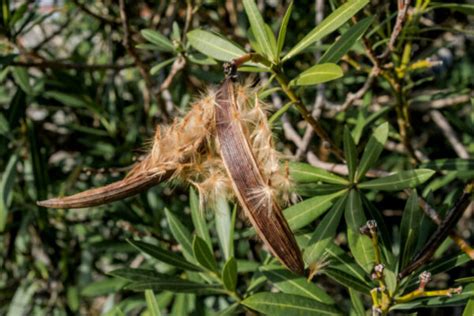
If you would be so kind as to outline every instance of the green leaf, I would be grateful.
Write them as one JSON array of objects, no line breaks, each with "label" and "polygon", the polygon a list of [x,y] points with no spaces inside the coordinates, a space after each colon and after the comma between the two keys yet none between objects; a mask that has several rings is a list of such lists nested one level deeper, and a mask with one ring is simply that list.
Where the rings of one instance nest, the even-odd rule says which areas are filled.
[{"label": "green leaf", "polygon": [[289,20],[290,19],[293,8],[293,2],[292,0],[289,4],[281,23],[277,41],[277,58],[280,58],[281,53],[283,48],[286,36],[287,28]]},{"label": "green leaf", "polygon": [[360,180],[370,168],[374,166],[375,163],[378,159],[383,149],[384,144],[387,141],[389,128],[388,122],[382,124],[375,129],[366,146],[359,165],[358,169],[356,173],[356,181]]},{"label": "green leaf", "polygon": [[203,30],[196,29],[187,33],[187,38],[192,47],[198,51],[217,60],[224,61],[230,61],[236,58],[240,57],[246,53],[245,51],[236,44],[222,37],[221,35]]},{"label": "green leaf", "polygon": [[316,196],[294,205],[284,210],[284,215],[289,225],[292,230],[296,230],[305,226],[317,218],[333,205],[333,200],[347,191],[342,189],[342,191],[327,195],[321,196]]},{"label": "green leaf", "polygon": [[198,53],[191,53],[187,54],[188,59],[193,63],[203,65],[216,65],[217,63],[216,61],[208,56]]},{"label": "green leaf", "polygon": [[35,93],[34,92],[29,80],[29,75],[27,69],[23,67],[12,67],[12,74],[14,79],[17,84],[25,93],[29,95],[33,95]]},{"label": "green leaf", "polygon": [[157,280],[153,280],[142,282],[134,282],[127,285],[126,288],[130,290],[139,291],[152,290],[157,292],[166,291],[170,291],[176,293],[185,293],[208,294],[216,294],[223,293],[222,289],[215,285],[199,283],[186,280],[178,278],[168,278],[170,279]]},{"label": "green leaf", "polygon": [[309,33],[298,43],[293,47],[283,59],[284,62],[289,59],[302,52],[306,48],[324,37],[340,27],[367,4],[369,0],[352,0],[342,5],[337,9],[333,12]]},{"label": "green leaf", "polygon": [[90,283],[84,287],[81,291],[81,295],[87,297],[94,297],[101,296],[113,293],[115,293],[124,287],[128,282],[125,280],[114,278],[108,278],[96,282]]},{"label": "green leaf", "polygon": [[193,271],[202,271],[201,268],[187,261],[184,257],[180,255],[163,249],[151,244],[139,241],[131,240],[127,240],[130,244],[139,250],[162,262],[166,263],[179,269]]},{"label": "green leaf", "polygon": [[230,257],[225,264],[222,271],[222,280],[224,285],[227,290],[231,291],[235,291],[237,283],[237,263],[234,257]]},{"label": "green leaf", "polygon": [[441,8],[445,8],[463,13],[467,15],[474,15],[474,5],[472,4],[452,3],[438,3],[434,2],[430,4],[430,8],[436,8],[434,9]]},{"label": "green leaf", "polygon": [[145,290],[145,297],[149,314],[151,316],[161,316],[161,313],[159,309],[158,303],[157,303],[155,295],[152,290]]},{"label": "green leaf", "polygon": [[199,199],[194,189],[192,187],[190,190],[189,197],[191,213],[192,220],[194,225],[197,236],[201,237],[205,241],[209,248],[212,248],[212,244],[211,239],[209,233],[209,229],[207,226],[205,219],[205,215],[204,210],[200,209]]},{"label": "green leaf", "polygon": [[166,60],[153,66],[150,70],[150,74],[153,75],[157,74],[159,71],[168,65],[173,63],[175,60],[175,58],[171,58],[171,59]]},{"label": "green leaf", "polygon": [[314,85],[337,79],[343,76],[343,72],[341,68],[337,65],[332,63],[327,63],[325,64],[318,64],[311,67],[301,73],[294,79],[290,81],[290,86],[301,86]]},{"label": "green leaf", "polygon": [[418,186],[428,180],[435,172],[435,171],[428,169],[416,169],[414,170],[402,171],[388,176],[372,180],[367,181],[359,184],[358,187],[362,189],[367,189],[380,190],[391,191],[402,190],[408,188],[413,188]]},{"label": "green leaf", "polygon": [[323,269],[323,273],[336,282],[348,288],[362,293],[369,294],[372,287],[370,287],[356,278],[349,274],[337,269],[328,268]]},{"label": "green leaf", "polygon": [[353,26],[340,37],[335,43],[331,45],[318,62],[319,64],[326,63],[337,63],[354,45],[362,36],[373,22],[375,18],[374,16],[370,16],[363,19]]},{"label": "green leaf", "polygon": [[322,258],[324,253],[329,245],[332,241],[334,237],[341,218],[345,208],[346,197],[344,196],[337,200],[319,224],[314,232],[311,236],[311,238],[305,248],[304,257],[306,263],[310,265],[320,258]]},{"label": "green leaf", "polygon": [[361,298],[360,297],[359,293],[358,293],[354,290],[350,288],[349,287],[349,292],[352,308],[352,309],[355,313],[355,315],[360,316],[364,316],[366,315],[364,306]]},{"label": "green leaf", "polygon": [[208,270],[212,271],[217,272],[217,264],[213,255],[207,243],[203,239],[198,236],[194,236],[192,247],[194,256],[199,264]]},{"label": "green leaf", "polygon": [[[270,38],[268,33],[263,19],[254,1],[255,0],[244,0],[243,3],[245,11],[250,23],[252,31],[259,45],[266,57],[273,61],[275,60],[276,52],[272,47]],[[275,42],[274,36],[272,32],[271,34],[273,37],[273,42]]]},{"label": "green leaf", "polygon": [[233,251],[234,226],[235,220],[234,216],[231,220],[230,214],[231,212],[227,199],[223,196],[218,196],[215,205],[214,213],[215,215],[215,225],[220,247],[223,253],[226,260],[233,256],[234,250]]},{"label": "green leaf", "polygon": [[462,316],[470,316],[474,315],[474,296],[470,298],[464,309]]},{"label": "green leaf", "polygon": [[418,200],[418,196],[416,192],[417,191],[413,191],[406,203],[401,222],[400,227],[400,263],[399,265],[401,270],[408,264],[412,257],[415,253],[420,227],[421,219],[423,214],[419,207]]},{"label": "green leaf", "polygon": [[290,271],[279,266],[267,266],[269,265],[261,267],[260,271],[281,291],[287,294],[292,294],[310,298],[319,302],[330,304],[334,304],[334,300],[322,289],[314,283],[308,281],[305,277],[294,274]]},{"label": "green leaf", "polygon": [[316,182],[320,181],[325,183],[340,184],[344,185],[349,184],[348,180],[320,168],[314,167],[306,163],[290,162],[289,165],[290,176],[295,182],[300,183],[309,183]]},{"label": "green leaf", "polygon": [[348,235],[348,243],[355,260],[367,273],[370,273],[375,263],[375,255],[372,243],[368,236],[361,234],[359,230],[361,226],[365,225],[367,221],[363,210],[361,200],[358,191],[354,190],[351,190],[348,195],[347,203],[346,204],[345,217],[347,225]]},{"label": "green leaf", "polygon": [[432,169],[438,171],[451,171],[449,170],[458,171],[470,171],[474,170],[474,159],[459,159],[443,159],[435,160],[428,162],[421,163],[418,167],[423,168]]},{"label": "green leaf", "polygon": [[154,30],[148,29],[142,29],[141,32],[142,36],[148,41],[156,46],[160,51],[165,52],[173,52],[176,50],[170,40],[158,32]]},{"label": "green leaf", "polygon": [[189,231],[176,216],[172,212],[165,208],[165,212],[168,223],[171,231],[174,237],[179,243],[182,246],[183,254],[188,260],[192,261],[193,255],[193,250],[191,233]]},{"label": "green leaf", "polygon": [[240,303],[263,314],[275,316],[281,316],[296,315],[300,316],[311,315],[343,315],[337,309],[329,305],[323,304],[314,300],[303,297],[297,295],[278,293],[261,292],[248,297]]},{"label": "green leaf", "polygon": [[170,276],[158,272],[154,270],[134,268],[120,268],[122,269],[117,269],[107,273],[110,275],[131,281],[142,281],[159,280],[169,278]]},{"label": "green leaf", "polygon": [[12,189],[15,182],[16,172],[16,166],[19,156],[14,152],[10,157],[6,166],[5,170],[2,174],[0,185],[0,191],[1,195],[0,200],[0,233],[4,231],[5,229],[7,219],[8,211],[12,201]]},{"label": "green leaf", "polygon": [[351,134],[347,128],[348,127],[344,127],[344,134],[343,138],[344,148],[344,153],[346,160],[348,168],[348,172],[349,180],[352,183],[354,180],[355,175],[357,167],[357,152],[355,144]]},{"label": "green leaf", "polygon": [[326,252],[329,256],[330,262],[329,267],[335,270],[337,270],[348,274],[357,280],[358,283],[363,283],[367,288],[371,288],[371,283],[367,281],[365,271],[355,262],[353,257],[351,257],[347,254],[339,247],[333,243],[327,246]]}]

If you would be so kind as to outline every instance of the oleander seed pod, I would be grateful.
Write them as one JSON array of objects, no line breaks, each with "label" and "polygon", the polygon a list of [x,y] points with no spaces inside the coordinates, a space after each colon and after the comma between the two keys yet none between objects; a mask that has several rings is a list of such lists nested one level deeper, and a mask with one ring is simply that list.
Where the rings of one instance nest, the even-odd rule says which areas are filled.
[{"label": "oleander seed pod", "polygon": [[142,161],[138,163],[123,180],[102,187],[89,190],[70,196],[43,201],[39,201],[37,205],[53,208],[80,208],[94,206],[111,202],[137,194],[165,180],[174,180],[194,185],[199,193],[201,204],[215,204],[218,199],[224,197],[237,200],[259,236],[272,253],[287,267],[294,272],[302,275],[304,266],[300,251],[293,235],[282,213],[280,205],[287,202],[291,185],[287,169],[280,166],[281,154],[274,149],[271,130],[268,123],[264,105],[258,100],[256,90],[251,88],[249,84],[242,85],[234,84],[230,79],[226,79],[217,91],[210,91],[192,106],[191,110],[180,120],[176,120],[168,128],[157,127],[150,151]]}]

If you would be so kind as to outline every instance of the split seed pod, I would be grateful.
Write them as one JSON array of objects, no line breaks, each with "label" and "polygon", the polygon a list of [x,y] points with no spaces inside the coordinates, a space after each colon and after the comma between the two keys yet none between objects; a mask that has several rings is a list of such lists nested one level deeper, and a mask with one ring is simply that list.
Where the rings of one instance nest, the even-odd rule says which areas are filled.
[{"label": "split seed pod", "polygon": [[78,208],[89,207],[116,201],[140,193],[165,180],[176,179],[197,186],[202,200],[212,204],[218,196],[236,198],[260,237],[273,254],[288,268],[295,273],[303,274],[304,266],[299,248],[276,200],[286,200],[289,184],[288,175],[282,174],[278,161],[278,154],[273,147],[270,127],[261,106],[257,101],[251,108],[249,100],[254,94],[245,87],[236,85],[228,77],[218,89],[197,102],[183,119],[175,121],[170,127],[157,129],[150,152],[143,161],[139,162],[124,179],[103,187],[89,190],[71,196],[38,202],[38,205],[53,208]]},{"label": "split seed pod", "polygon": [[234,114],[238,111],[235,98],[234,85],[230,78],[227,78],[218,91],[216,114],[216,127],[221,156],[230,179],[236,196],[242,208],[256,230],[259,236],[275,256],[286,266],[295,273],[303,274],[304,265],[299,248],[287,222],[284,217],[280,208],[273,197],[271,187],[269,190],[269,180],[264,177],[257,163],[242,126],[241,121],[234,118]]}]

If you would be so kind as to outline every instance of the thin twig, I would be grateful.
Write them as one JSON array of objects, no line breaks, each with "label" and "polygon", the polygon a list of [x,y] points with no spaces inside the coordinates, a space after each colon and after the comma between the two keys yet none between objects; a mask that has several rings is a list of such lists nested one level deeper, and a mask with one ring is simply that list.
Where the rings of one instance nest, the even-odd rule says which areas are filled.
[{"label": "thin twig", "polygon": [[114,26],[118,26],[122,23],[118,20],[116,20],[111,17],[106,17],[98,14],[92,11],[83,4],[81,3],[77,0],[72,0],[73,3],[81,10],[87,14],[104,23],[109,24]]},{"label": "thin twig", "polygon": [[463,145],[458,139],[454,131],[447,120],[445,118],[438,110],[433,110],[429,113],[431,118],[434,122],[441,130],[448,141],[451,145],[458,156],[463,159],[469,159],[469,154],[466,149]]},{"label": "thin twig", "polygon": [[377,58],[381,59],[385,59],[388,55],[388,54],[394,50],[394,46],[395,42],[399,35],[402,29],[404,21],[405,21],[407,14],[409,6],[410,6],[411,0],[398,0],[398,10],[397,19],[393,30],[388,44],[386,50]]}]

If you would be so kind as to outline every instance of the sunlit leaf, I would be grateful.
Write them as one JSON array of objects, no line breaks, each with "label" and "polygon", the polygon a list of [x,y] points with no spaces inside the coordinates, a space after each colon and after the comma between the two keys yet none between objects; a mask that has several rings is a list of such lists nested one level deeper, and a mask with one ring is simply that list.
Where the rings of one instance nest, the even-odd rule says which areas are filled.
[{"label": "sunlit leaf", "polygon": [[402,190],[408,188],[413,188],[418,186],[428,180],[436,172],[429,169],[417,169],[413,170],[401,171],[396,173],[388,176],[376,179],[367,181],[359,184],[358,187],[362,189],[367,189],[380,190],[391,191]]},{"label": "sunlit leaf", "polygon": [[279,266],[264,266],[260,269],[266,277],[280,290],[285,293],[303,296],[327,304],[333,304],[334,300],[322,289],[314,283],[308,281],[305,277],[293,274],[292,272]]},{"label": "sunlit leaf", "polygon": [[292,0],[289,4],[281,23],[277,41],[277,58],[279,58],[281,54],[285,41],[288,23],[293,9],[293,2]]},{"label": "sunlit leaf", "polygon": [[290,82],[290,86],[299,86],[314,85],[322,83],[333,80],[339,78],[343,76],[343,71],[338,65],[330,63],[324,64],[318,64],[313,66],[301,73],[294,79]]},{"label": "sunlit leaf", "polygon": [[349,183],[346,179],[320,168],[314,167],[306,163],[293,162],[289,164],[290,175],[293,180],[299,183],[309,183],[321,181],[322,182],[336,184],[340,184],[344,185]]},{"label": "sunlit leaf", "polygon": [[166,218],[167,218],[170,229],[175,239],[179,242],[182,247],[184,256],[189,260],[192,260],[193,256],[192,238],[190,232],[178,218],[177,216],[167,209],[165,209]]},{"label": "sunlit leaf", "polygon": [[161,316],[161,313],[159,309],[158,303],[157,303],[155,295],[152,290],[145,290],[145,297],[149,314],[151,315],[149,316]]},{"label": "sunlit leaf", "polygon": [[363,19],[353,26],[347,31],[333,44],[329,47],[321,58],[317,63],[337,63],[354,45],[362,36],[374,20],[375,16],[371,16]]},{"label": "sunlit leaf", "polygon": [[226,61],[230,61],[236,58],[240,57],[246,53],[242,48],[228,40],[222,37],[221,35],[214,33],[198,29],[196,29],[187,33],[187,38],[193,48],[200,52],[217,60]]},{"label": "sunlit leaf", "polygon": [[369,0],[351,0],[342,5],[333,12],[327,17],[309,33],[289,51],[283,59],[285,61],[291,58],[300,53],[309,46],[337,29],[341,26],[367,4]]},{"label": "sunlit leaf", "polygon": [[209,229],[207,226],[205,219],[205,211],[200,208],[199,198],[193,188],[190,189],[189,197],[191,213],[192,220],[196,231],[196,234],[204,240],[210,249],[212,246],[211,239],[209,233]]},{"label": "sunlit leaf", "polygon": [[142,36],[148,41],[153,44],[158,48],[158,50],[165,52],[173,52],[176,50],[170,40],[158,32],[154,30],[148,29],[142,29],[141,32]]},{"label": "sunlit leaf", "polygon": [[[254,0],[244,0],[243,5],[247,16],[249,20],[252,31],[263,53],[271,60],[275,60],[275,56],[276,52],[273,48],[271,44],[271,40],[265,26],[264,20],[263,19]],[[273,42],[275,42],[274,36],[272,33],[273,38]]]},{"label": "sunlit leaf", "polygon": [[294,205],[284,210],[284,215],[287,220],[289,225],[292,230],[295,230],[305,226],[317,218],[333,205],[333,200],[339,196],[345,193],[345,189],[341,191],[336,193],[322,196],[316,196],[312,198],[306,200]]},{"label": "sunlit leaf", "polygon": [[343,315],[338,310],[330,305],[324,304],[308,298],[296,295],[280,293],[275,293],[261,292],[248,297],[241,302],[244,305],[250,308],[266,315],[282,316],[295,315],[303,316],[308,315]]}]

